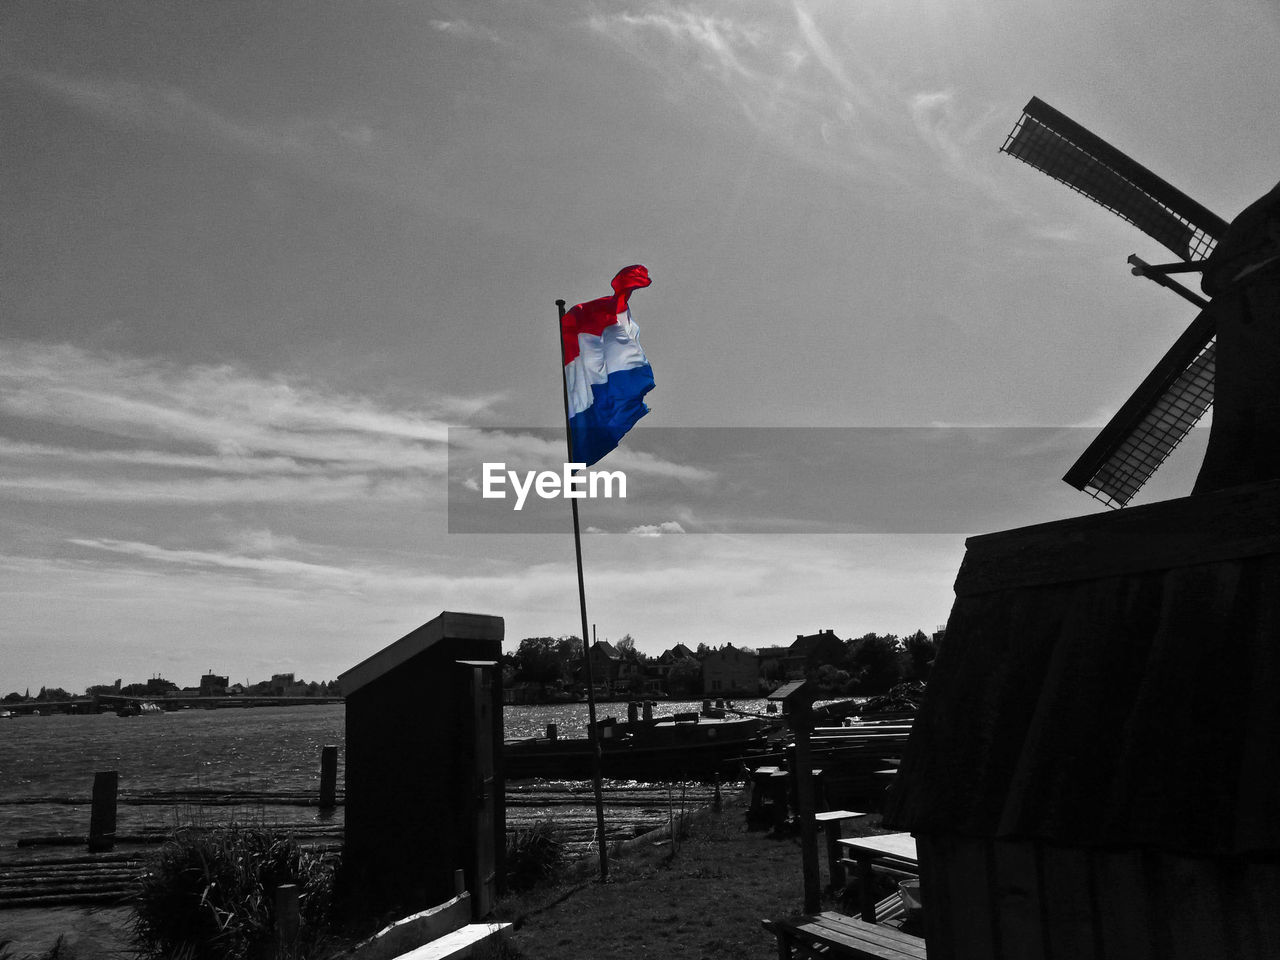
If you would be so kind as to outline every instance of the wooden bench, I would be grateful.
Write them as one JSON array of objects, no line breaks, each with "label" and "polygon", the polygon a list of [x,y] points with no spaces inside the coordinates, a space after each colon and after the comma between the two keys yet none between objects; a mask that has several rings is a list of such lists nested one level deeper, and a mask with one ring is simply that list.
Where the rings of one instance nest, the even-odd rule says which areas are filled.
[{"label": "wooden bench", "polygon": [[870,960],[927,960],[924,940],[891,927],[831,912],[821,914],[762,922],[765,929],[776,937],[779,960],[830,958],[866,958]]}]

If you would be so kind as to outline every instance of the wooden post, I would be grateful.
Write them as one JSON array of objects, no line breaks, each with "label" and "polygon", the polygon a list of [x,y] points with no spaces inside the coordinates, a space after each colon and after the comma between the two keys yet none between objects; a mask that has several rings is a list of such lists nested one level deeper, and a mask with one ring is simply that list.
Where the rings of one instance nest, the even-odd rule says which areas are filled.
[{"label": "wooden post", "polygon": [[546,738],[550,741],[557,741],[558,737],[558,727],[556,723],[549,723],[546,727]]},{"label": "wooden post", "polygon": [[276,920],[275,929],[277,946],[282,952],[295,950],[298,943],[301,923],[300,916],[300,894],[296,884],[282,884],[276,888],[275,897]]},{"label": "wooden post", "polygon": [[653,708],[654,702],[650,700],[645,700],[642,705],[642,719],[646,722],[652,722],[653,718]]},{"label": "wooden post", "polygon": [[319,807],[323,809],[331,809],[336,806],[337,756],[337,745],[332,745],[322,746]]},{"label": "wooden post", "polygon": [[88,843],[88,851],[92,853],[109,851],[113,849],[116,834],[117,814],[118,771],[103,771],[95,774],[92,796],[92,801]]},{"label": "wooden post", "polygon": [[455,896],[459,896],[466,892],[465,872],[461,869],[454,869],[454,890]]},{"label": "wooden post", "polygon": [[635,701],[629,701],[627,709],[628,722],[633,724],[637,722],[638,716],[638,703]]},{"label": "wooden post", "polygon": [[811,715],[811,706],[807,699],[802,699],[792,705],[790,718],[795,735],[796,751],[795,757],[798,816],[800,820],[802,863],[804,890],[804,911],[810,914],[817,913],[820,908],[820,884],[815,816],[815,796],[810,745]]}]

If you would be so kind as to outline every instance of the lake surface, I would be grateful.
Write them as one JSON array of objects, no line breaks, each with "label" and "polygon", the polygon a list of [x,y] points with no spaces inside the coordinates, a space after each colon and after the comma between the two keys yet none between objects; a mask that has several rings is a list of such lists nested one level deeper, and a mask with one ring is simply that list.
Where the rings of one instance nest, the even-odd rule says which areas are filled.
[{"label": "lake surface", "polygon": [[[33,856],[38,849],[70,853],[69,848],[16,849],[19,837],[87,834],[90,798],[95,771],[116,770],[121,797],[194,789],[209,789],[234,793],[279,793],[318,794],[321,747],[337,744],[339,794],[343,784],[345,706],[329,705],[181,711],[125,718],[113,714],[26,716],[0,720],[0,861]],[[314,807],[246,804],[214,807],[180,802],[155,807],[120,803],[117,831],[120,835],[142,834],[192,822],[210,824],[232,820],[305,830],[341,827],[343,810],[321,811]],[[584,736],[587,722],[586,703],[504,707],[504,733],[507,738],[542,736],[548,723],[557,723],[561,737]],[[543,806],[534,795],[508,809],[509,828],[552,816],[565,821],[583,821],[582,809],[559,801]],[[665,820],[667,787],[653,788],[655,803],[618,809],[609,821],[626,825]],[[702,701],[663,702],[654,712],[661,716],[700,708]],[[597,716],[626,718],[626,703],[598,704]],[[584,805],[591,802],[588,784],[559,784],[559,791],[580,794]],[[764,714],[764,700],[734,701],[740,709]],[[14,803],[26,798],[49,802]]]}]

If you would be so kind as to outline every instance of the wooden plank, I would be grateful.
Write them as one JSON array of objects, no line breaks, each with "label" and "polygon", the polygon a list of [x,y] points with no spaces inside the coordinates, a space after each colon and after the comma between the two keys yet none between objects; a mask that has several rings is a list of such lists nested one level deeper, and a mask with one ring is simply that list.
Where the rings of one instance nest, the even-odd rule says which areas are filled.
[{"label": "wooden plank", "polygon": [[1092,869],[1095,877],[1094,888],[1097,893],[1097,929],[1101,952],[1105,958],[1121,957],[1125,960],[1162,960],[1162,954],[1156,951],[1157,937],[1153,935],[1156,919],[1153,915],[1151,896],[1145,877],[1142,853],[1135,851],[1098,851],[1092,857]]},{"label": "wooden plank", "polygon": [[1229,865],[1219,861],[1165,855],[1158,857],[1158,883],[1161,895],[1161,908],[1166,917],[1170,932],[1167,960],[1201,960],[1206,957],[1238,958],[1242,956],[1241,946],[1232,914],[1238,909],[1227,894]]},{"label": "wooden plank", "polygon": [[844,820],[857,818],[867,816],[865,812],[854,811],[843,809],[837,810],[823,811],[815,813],[815,819],[818,823],[823,824],[834,822],[838,823]]},{"label": "wooden plank", "polygon": [[1063,960],[1099,960],[1094,932],[1095,924],[1091,871],[1087,853],[1077,849],[1044,846],[1037,849],[1040,862],[1042,917],[1051,957]]},{"label": "wooden plank", "polygon": [[1231,914],[1239,934],[1240,959],[1251,960],[1280,957],[1280,882],[1280,863],[1241,863],[1235,875],[1237,884],[1233,891],[1236,905]]},{"label": "wooden plank", "polygon": [[[908,866],[904,863],[894,867],[883,861],[878,861],[864,858],[870,864],[872,872],[898,880],[913,879],[919,879],[919,866]],[[844,858],[840,861],[843,866],[856,869],[862,861],[849,858]]]},{"label": "wooden plank", "polygon": [[1017,587],[1051,584],[1280,553],[1280,481],[1269,481],[1097,515],[1069,519],[969,538],[965,556],[954,587],[958,598]]},{"label": "wooden plank", "polygon": [[958,599],[948,623],[946,642],[940,647],[931,675],[929,695],[922,706],[896,782],[885,808],[885,823],[919,833],[994,836],[1037,704],[1046,665],[1071,606],[1066,592],[1051,587]]},{"label": "wooden plank", "polygon": [[1137,578],[1098,580],[1049,588],[1066,606],[1049,654],[1042,662],[1035,708],[1028,720],[1005,791],[1000,819],[993,832],[994,836],[1041,837],[1066,843],[1098,840],[1109,813],[1106,802],[1116,769],[1123,730],[1148,659],[1150,626],[1161,603],[1160,574],[1150,574]]},{"label": "wooden plank", "polygon": [[924,943],[922,938],[906,933],[895,927],[882,925],[868,925],[862,920],[828,910],[819,915],[824,923],[860,931],[864,936],[873,937],[879,942],[896,944],[909,951],[919,951],[923,957]]},{"label": "wooden plank", "polygon": [[476,948],[506,934],[513,924],[507,923],[472,923],[401,955],[397,960],[458,960],[472,956]]},{"label": "wooden plank", "polygon": [[997,914],[1002,958],[1009,960],[1047,960],[1037,853],[1030,842],[996,841],[991,848],[994,874],[994,908]]},{"label": "wooden plank", "polygon": [[1280,558],[1267,558],[1256,563],[1260,586],[1255,595],[1247,645],[1247,689],[1240,693],[1239,702],[1244,713],[1243,722],[1238,732],[1240,761],[1236,777],[1236,816],[1232,849],[1241,853],[1275,851],[1280,845],[1277,828],[1277,813],[1280,809],[1280,745],[1280,698],[1275,694],[1280,688],[1280,645],[1274,641],[1280,634],[1280,590],[1273,585],[1280,584]]},{"label": "wooden plank", "polygon": [[943,904],[937,903],[922,889],[923,910],[927,918],[931,911],[941,906],[947,910],[954,957],[958,960],[988,960],[1000,956],[990,884],[992,875],[989,842],[959,838],[949,838],[944,864],[948,876],[947,897]]},{"label": "wooden plank", "polygon": [[799,918],[781,923],[791,935],[814,943],[831,944],[841,956],[874,958],[878,960],[926,960],[925,948],[893,928],[864,923],[851,917],[848,924],[816,917]]},{"label": "wooden plank", "polygon": [[945,864],[945,852],[940,850],[936,838],[928,834],[916,834],[920,869],[921,895],[926,942],[928,946],[930,960],[956,960],[951,922],[951,913],[947,905],[950,901]]},{"label": "wooden plank", "polygon": [[917,861],[917,847],[915,839],[908,832],[851,838],[840,838],[839,843],[845,847],[847,853],[856,857],[864,852],[876,857],[882,857],[914,865]]},{"label": "wooden plank", "polygon": [[466,925],[472,914],[471,895],[465,892],[441,904],[403,918],[385,927],[371,938],[357,945],[352,952],[353,960],[391,960],[417,947],[439,938]]},{"label": "wooden plank", "polygon": [[1162,600],[1140,686],[1130,696],[1130,713],[1118,745],[1114,776],[1108,792],[1107,833],[1095,839],[1153,849],[1196,851],[1212,854],[1228,846],[1232,837],[1240,744],[1237,717],[1248,682],[1248,653],[1241,647],[1252,602],[1259,588],[1256,577],[1236,562],[1172,570],[1164,576]]}]

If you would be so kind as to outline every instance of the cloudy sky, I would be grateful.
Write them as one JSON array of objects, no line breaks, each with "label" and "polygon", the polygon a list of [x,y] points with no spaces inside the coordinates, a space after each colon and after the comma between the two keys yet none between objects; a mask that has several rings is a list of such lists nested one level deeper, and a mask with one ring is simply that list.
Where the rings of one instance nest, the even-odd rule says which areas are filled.
[{"label": "cloudy sky", "polygon": [[[647,446],[643,432],[603,464],[628,468],[633,488],[626,506],[583,504],[589,609],[603,637],[630,633],[651,653],[680,641],[766,645],[826,627],[844,635],[934,628],[945,621],[965,535],[1101,509],[1056,479],[1192,316],[1189,305],[1127,272],[1126,255],[1170,259],[1135,230],[996,150],[1029,97],[1039,95],[1228,219],[1277,181],[1280,17],[1272,0],[995,3],[978,0],[565,0],[169,3],[8,0],[0,20],[0,691],[164,677],[189,685],[207,668],[246,680],[290,669],[309,679],[329,679],[445,608],[503,615],[508,638],[578,631],[568,508],[562,533],[458,532],[450,522],[450,430],[530,446],[562,416],[554,301],[600,297],[619,266],[646,263],[655,282],[631,301],[657,381],[646,429],[726,428],[717,443]],[[846,463],[788,435],[816,428],[930,428],[868,467],[864,438]],[[996,429],[1001,453],[931,467],[918,438],[959,427]],[[1142,501],[1186,493],[1198,463],[1182,450]],[[903,524],[878,495],[903,490],[934,512]],[[938,508],[968,501],[943,480],[963,473],[965,491],[998,490],[975,510]]]}]

